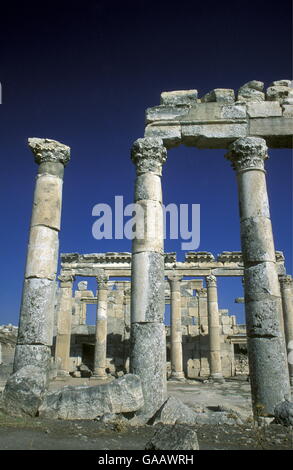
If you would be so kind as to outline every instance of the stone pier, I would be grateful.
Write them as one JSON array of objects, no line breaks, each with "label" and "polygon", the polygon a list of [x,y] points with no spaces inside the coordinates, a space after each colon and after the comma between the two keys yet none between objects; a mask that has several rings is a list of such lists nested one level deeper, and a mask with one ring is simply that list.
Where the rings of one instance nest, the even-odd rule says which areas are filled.
[{"label": "stone pier", "polygon": [[63,376],[69,375],[70,366],[69,365],[71,336],[72,316],[72,289],[74,280],[74,276],[68,276],[62,275],[57,278],[60,280],[60,298],[58,319],[57,326],[57,330],[55,354],[55,359],[58,363],[59,366],[58,375]]},{"label": "stone pier", "polygon": [[171,316],[170,314],[171,324],[171,375],[170,379],[180,380],[184,380],[183,364],[182,345],[182,330],[181,307],[181,301],[180,282],[183,276],[169,275],[168,279],[170,286],[171,310]]},{"label": "stone pier", "polygon": [[96,325],[95,340],[94,363],[93,378],[96,378],[102,380],[107,378],[106,369],[107,345],[107,309],[108,287],[108,276],[104,273],[102,273],[96,277],[98,285],[97,296],[97,304]]},{"label": "stone pier", "polygon": [[165,286],[164,273],[163,221],[161,179],[162,166],[166,159],[166,150],[161,139],[157,138],[143,138],[137,140],[132,147],[132,160],[136,167],[137,174],[135,190],[136,216],[136,235],[133,240],[132,253],[131,315],[131,338],[130,369],[132,373],[139,375],[141,379],[145,403],[140,413],[147,417],[151,417],[160,407],[167,398],[166,381],[166,341],[164,321],[164,290]]},{"label": "stone pier", "polygon": [[222,371],[221,356],[220,334],[219,313],[218,305],[217,282],[217,278],[213,275],[206,276],[207,294],[208,320],[209,340],[209,346],[210,378],[216,381],[224,382]]},{"label": "stone pier", "polygon": [[279,277],[281,289],[282,302],[285,334],[286,344],[287,348],[288,362],[290,381],[291,385],[293,385],[293,281],[292,276],[288,275],[284,275]]},{"label": "stone pier", "polygon": [[14,372],[27,365],[35,365],[48,370],[51,357],[51,350],[53,335],[53,330],[57,266],[58,260],[58,233],[60,229],[62,194],[62,188],[64,168],[70,158],[70,148],[54,140],[37,138],[29,138],[28,143],[35,157],[35,161],[39,165],[35,189],[30,232],[20,314],[18,337],[14,362]]},{"label": "stone pier", "polygon": [[264,165],[264,160],[268,158],[266,143],[264,139],[255,137],[238,138],[230,146],[230,151],[226,156],[231,162],[237,174],[240,214],[242,252],[244,267],[244,282],[248,348],[253,410],[255,416],[273,416],[275,405],[290,396],[289,378],[284,340],[281,333],[279,314],[281,306],[280,288],[276,266],[276,260],[266,183]]}]

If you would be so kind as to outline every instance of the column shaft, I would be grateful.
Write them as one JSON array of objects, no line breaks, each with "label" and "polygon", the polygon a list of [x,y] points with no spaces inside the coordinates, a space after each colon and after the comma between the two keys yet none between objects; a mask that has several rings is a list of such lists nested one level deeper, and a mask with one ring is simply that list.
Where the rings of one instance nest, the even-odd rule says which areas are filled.
[{"label": "column shaft", "polygon": [[132,160],[136,166],[137,174],[135,192],[135,200],[137,211],[136,236],[133,240],[132,251],[131,319],[131,340],[130,369],[132,373],[139,375],[141,379],[145,403],[143,409],[138,413],[150,418],[167,398],[166,383],[166,341],[164,321],[165,300],[164,295],[164,266],[163,233],[162,193],[160,180],[162,165],[166,159],[166,150],[161,139],[153,138],[144,138],[136,140],[132,149]]},{"label": "column shaft", "polygon": [[231,146],[227,158],[231,160],[237,175],[239,198],[242,252],[244,267],[244,283],[249,365],[251,382],[252,402],[255,416],[273,416],[275,405],[290,396],[289,377],[284,342],[281,331],[279,314],[281,306],[280,290],[276,266],[275,251],[266,185],[264,166],[264,160],[268,158],[266,143],[262,138],[249,137],[236,140]]},{"label": "column shaft", "polygon": [[18,337],[15,354],[14,365],[14,372],[26,365],[36,365],[48,369],[51,357],[51,349],[53,337],[53,331],[57,265],[58,259],[58,233],[60,229],[62,189],[64,167],[69,160],[70,148],[54,140],[33,138],[28,143],[35,156],[35,160],[39,165],[34,198],[28,248],[20,314]]},{"label": "column shaft", "polygon": [[286,344],[287,348],[287,355],[289,372],[290,382],[293,386],[293,280],[291,276],[287,275],[284,275],[279,277],[280,281],[281,291],[283,311],[284,324]]},{"label": "column shaft", "polygon": [[170,286],[171,310],[171,378],[180,380],[184,379],[183,365],[182,342],[182,330],[181,307],[181,300],[180,283],[181,277],[175,276],[169,276],[168,278]]},{"label": "column shaft", "polygon": [[69,363],[70,359],[71,327],[72,323],[72,288],[74,277],[71,276],[59,275],[60,285],[60,294],[59,309],[57,321],[57,332],[55,354],[55,360],[57,360],[59,366],[58,375],[68,375],[70,371],[70,367]]},{"label": "column shaft", "polygon": [[108,277],[103,274],[97,277],[98,286],[97,297],[97,305],[96,326],[95,343],[93,377],[101,379],[107,379],[106,369],[107,349],[107,310],[108,288],[108,283],[107,285]]},{"label": "column shaft", "polygon": [[207,287],[207,295],[208,317],[209,341],[210,374],[211,378],[223,382],[222,366],[221,361],[220,329],[219,320],[218,298],[217,291],[217,286],[216,277],[212,275],[206,277]]}]

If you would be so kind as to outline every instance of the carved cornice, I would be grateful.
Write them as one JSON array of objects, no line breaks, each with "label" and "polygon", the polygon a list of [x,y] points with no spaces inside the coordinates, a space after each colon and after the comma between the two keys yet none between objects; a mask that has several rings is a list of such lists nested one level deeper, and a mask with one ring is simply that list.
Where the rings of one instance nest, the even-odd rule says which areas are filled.
[{"label": "carved cornice", "polygon": [[131,152],[131,158],[136,167],[138,174],[146,172],[153,172],[157,174],[161,175],[162,170],[162,166],[165,162],[167,158],[167,153],[166,149],[163,144],[163,142],[160,138],[152,137],[148,137],[144,138],[141,138],[135,141],[132,147]]},{"label": "carved cornice", "polygon": [[220,262],[225,263],[227,262],[232,263],[230,262],[238,263],[242,263],[242,252],[232,252],[224,251],[217,256],[217,261]]},{"label": "carved cornice", "polygon": [[39,164],[46,162],[61,163],[65,166],[69,162],[70,158],[70,147],[56,141],[50,139],[42,138],[28,138],[28,144],[30,148],[34,154],[35,158],[35,162]]},{"label": "carved cornice", "polygon": [[185,254],[185,261],[189,263],[193,262],[196,263],[207,263],[214,262],[215,260],[214,256],[209,252],[189,252]]},{"label": "carved cornice", "polygon": [[224,156],[231,161],[233,169],[237,171],[248,170],[246,169],[264,170],[264,161],[268,158],[266,141],[264,139],[256,137],[246,137],[238,139],[231,144],[229,148],[229,152]]}]

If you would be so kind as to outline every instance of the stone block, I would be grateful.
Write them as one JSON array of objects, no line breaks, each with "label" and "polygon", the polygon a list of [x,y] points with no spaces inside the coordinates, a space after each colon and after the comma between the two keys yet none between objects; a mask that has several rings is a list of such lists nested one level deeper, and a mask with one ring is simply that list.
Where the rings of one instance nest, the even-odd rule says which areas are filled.
[{"label": "stone block", "polygon": [[42,174],[37,177],[34,198],[34,202],[31,225],[33,226],[38,225],[43,225],[52,228],[56,230],[60,230],[62,195],[62,186],[63,182],[61,178],[47,174]]},{"label": "stone block", "polygon": [[251,102],[247,103],[247,113],[250,118],[263,118],[275,116],[282,116],[282,110],[279,102],[275,101],[267,101],[265,102]]},{"label": "stone block", "polygon": [[38,410],[44,398],[48,383],[47,371],[43,368],[30,365],[27,365],[11,375],[6,384],[3,394],[3,402],[5,411],[14,416],[29,416],[33,417],[37,415]]},{"label": "stone block", "polygon": [[136,282],[133,284],[132,295],[132,317],[131,321],[135,323],[146,322],[163,322],[163,318],[165,309],[164,294],[164,258],[161,254],[153,252],[144,252],[140,253],[134,253],[132,257],[132,275]]},{"label": "stone block", "polygon": [[172,427],[164,426],[160,427],[156,430],[154,435],[146,445],[145,450],[199,450],[197,438],[196,430],[186,425],[176,423]]},{"label": "stone block", "polygon": [[229,119],[236,120],[240,120],[238,119],[244,120],[247,118],[246,111],[246,107],[245,103],[243,104],[239,104],[227,105],[222,107],[221,116],[223,120]]},{"label": "stone block", "polygon": [[293,101],[292,99],[292,104],[283,104],[282,109],[283,107],[283,116],[286,117],[293,118]]},{"label": "stone block", "polygon": [[283,80],[274,81],[270,86],[270,87],[279,86],[292,87],[292,81],[287,79],[283,79]]},{"label": "stone block", "polygon": [[251,336],[268,337],[278,336],[280,333],[279,317],[278,313],[281,308],[281,298],[269,298],[261,300],[253,301],[247,301],[245,309],[246,311],[246,323],[247,335]]},{"label": "stone block", "polygon": [[164,105],[158,106],[146,109],[146,124],[148,124],[157,121],[162,121],[177,120],[180,116],[184,116],[188,113],[190,106],[188,105],[175,106],[167,105],[169,106]]},{"label": "stone block", "polygon": [[247,124],[245,123],[237,124],[239,123],[228,123],[222,124],[209,123],[203,124],[182,125],[182,142],[186,145],[193,145],[199,148],[226,148],[234,140],[247,135]]},{"label": "stone block", "polygon": [[45,226],[35,226],[31,228],[28,249],[25,274],[26,278],[32,277],[45,278],[52,280],[54,280],[56,276],[59,244],[58,236],[58,232]]},{"label": "stone block", "polygon": [[244,84],[240,89],[244,89],[242,88],[248,89],[246,88],[253,89],[259,91],[263,91],[264,87],[264,83],[260,81],[254,80],[253,80]]},{"label": "stone block", "polygon": [[140,378],[132,374],[128,374],[109,383],[95,386],[67,386],[60,390],[47,393],[42,404],[39,409],[39,416],[52,419],[94,419],[108,413],[123,413],[134,412],[141,408],[144,402],[142,392]]},{"label": "stone block", "polygon": [[198,95],[198,91],[194,89],[192,90],[184,90],[176,91],[162,92],[161,95],[160,103],[163,105],[170,105],[172,106],[188,104],[192,105],[192,104],[197,102]]},{"label": "stone block", "polygon": [[286,400],[279,403],[277,404],[274,410],[275,422],[276,424],[280,424],[284,426],[293,426],[293,402],[288,401],[290,400]]},{"label": "stone block", "polygon": [[18,344],[37,344],[52,345],[53,335],[54,307],[54,301],[56,285],[55,281],[44,279],[31,278],[24,281],[21,309],[20,321],[18,337]]},{"label": "stone block", "polygon": [[234,90],[232,89],[225,89],[219,88],[217,89],[212,90],[201,98],[202,103],[203,102],[210,102],[227,103],[231,103],[235,102],[235,97]]},{"label": "stone block", "polygon": [[245,264],[254,262],[267,261],[275,262],[275,253],[273,241],[271,222],[267,217],[250,217],[241,221],[241,236],[243,255],[243,260]]},{"label": "stone block", "polygon": [[181,141],[181,125],[157,125],[151,124],[146,126],[144,137],[157,137],[162,139],[165,147],[168,149],[173,147],[179,145]]},{"label": "stone block", "polygon": [[167,398],[166,379],[166,346],[165,327],[163,323],[145,323],[137,324],[132,324],[130,354],[130,368],[131,372],[141,377],[143,394],[145,402],[143,408],[137,413],[143,415],[147,418],[152,417],[156,411],[160,408]]},{"label": "stone block", "polygon": [[51,361],[51,348],[48,346],[36,344],[17,344],[15,349],[14,368],[14,372],[18,371],[28,365],[36,367],[41,367],[45,370],[49,370]]},{"label": "stone block", "polygon": [[135,201],[144,200],[151,200],[160,202],[162,201],[162,197],[161,178],[157,175],[152,174],[148,173],[144,173],[137,176],[135,184]]},{"label": "stone block", "polygon": [[198,308],[194,307],[189,307],[188,310],[188,315],[192,317],[197,317],[198,315]]},{"label": "stone block", "polygon": [[293,89],[287,86],[283,86],[277,85],[279,86],[272,86],[268,88],[266,92],[266,96],[268,101],[278,101],[283,102],[283,100],[289,97],[293,97]]},{"label": "stone block", "polygon": [[[248,82],[250,83],[243,86],[238,90],[238,94],[237,98],[238,102],[261,102],[265,100],[265,95],[261,90],[251,86],[249,84],[254,83],[252,82]],[[263,82],[259,82],[257,83],[261,83]]]},{"label": "stone block", "polygon": [[133,242],[133,253],[152,251],[162,253],[163,249],[164,229],[163,224],[163,215],[162,204],[158,201],[145,199],[147,200],[140,200],[136,201],[136,215],[135,234],[131,231],[130,236],[134,235]]},{"label": "stone block", "polygon": [[148,424],[156,425],[159,424],[163,424],[165,425],[178,423],[181,424],[196,424],[196,416],[194,412],[186,405],[177,398],[172,396],[171,395],[150,420]]}]

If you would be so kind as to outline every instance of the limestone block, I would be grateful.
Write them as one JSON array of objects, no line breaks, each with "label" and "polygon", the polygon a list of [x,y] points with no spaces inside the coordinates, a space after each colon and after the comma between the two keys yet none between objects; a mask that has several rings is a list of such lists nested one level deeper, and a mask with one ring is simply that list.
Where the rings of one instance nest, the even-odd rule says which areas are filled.
[{"label": "limestone block", "polygon": [[243,260],[245,264],[258,261],[270,261],[275,262],[275,254],[271,223],[270,219],[263,217],[251,217],[241,221],[241,237],[243,256]]},{"label": "limestone block", "polygon": [[194,307],[189,307],[188,310],[188,315],[192,317],[197,317],[198,315],[198,308]]},{"label": "limestone block", "polygon": [[153,416],[156,411],[160,408],[167,398],[166,379],[166,350],[165,327],[163,323],[136,323],[132,325],[130,355],[130,368],[131,372],[140,376],[145,403],[143,407],[138,413],[150,418]]},{"label": "limestone block", "polygon": [[[286,398],[290,398],[290,392],[288,374],[287,361],[285,355],[285,349],[282,340],[279,338],[262,337],[264,338],[253,337],[255,338],[249,338],[248,349],[253,406],[256,415],[265,416],[273,416],[275,406]],[[270,374],[266,373],[269,369]]]},{"label": "limestone block", "polygon": [[140,200],[136,202],[138,208],[137,215],[136,232],[133,241],[133,253],[143,252],[148,251],[163,252],[164,229],[163,226],[163,215],[162,206],[160,202],[152,200]]},{"label": "limestone block", "polygon": [[146,445],[145,450],[199,450],[197,435],[195,429],[186,425],[176,423],[172,427],[164,426],[160,427],[156,430],[154,435],[151,439]]},{"label": "limestone block", "polygon": [[173,147],[179,145],[181,141],[181,125],[158,125],[151,124],[146,126],[144,137],[157,137],[162,139],[165,147],[168,149]]},{"label": "limestone block", "polygon": [[224,119],[234,119],[232,120],[242,119],[240,120],[246,119],[246,106],[244,102],[243,104],[239,104],[227,105],[222,107],[221,118]]},{"label": "limestone block", "polygon": [[219,88],[211,91],[202,97],[201,100],[203,102],[211,102],[228,103],[232,103],[235,101],[235,97],[234,90],[230,89],[225,89]]},{"label": "limestone block", "polygon": [[292,87],[292,81],[287,79],[283,79],[283,80],[274,81],[270,86],[270,87],[275,86],[279,86]]},{"label": "limestone block", "polygon": [[275,116],[281,116],[282,114],[282,110],[279,102],[275,101],[267,101],[265,102],[251,102],[247,103],[247,111],[248,115],[250,118],[254,118],[258,117],[259,118],[263,117],[263,118]]},{"label": "limestone block", "polygon": [[265,100],[265,94],[262,92],[263,88],[263,83],[261,82],[253,81],[244,85],[238,90],[238,94],[237,99],[240,102],[261,102]]},{"label": "limestone block", "polygon": [[141,408],[144,402],[142,392],[140,378],[131,374],[128,374],[109,383],[95,386],[67,386],[60,390],[53,392],[48,392],[45,396],[43,403],[39,409],[39,416],[48,418],[69,419],[94,419],[107,413],[123,413],[134,412]]},{"label": "limestone block", "polygon": [[280,335],[280,331],[279,318],[278,313],[281,307],[281,300],[278,298],[270,298],[266,299],[246,302],[246,321],[247,335],[252,336],[250,335],[264,337],[276,336]]},{"label": "limestone block", "polygon": [[35,189],[33,211],[31,225],[44,225],[55,229],[60,230],[62,196],[62,186],[63,182],[61,178],[46,174],[37,176],[37,179]]},{"label": "limestone block", "polygon": [[153,321],[163,322],[163,317],[165,309],[164,294],[164,258],[161,254],[153,252],[144,252],[140,253],[134,253],[132,257],[132,278],[133,278],[131,307],[132,311],[132,317],[131,321],[134,323],[141,322],[155,322]]},{"label": "limestone block", "polygon": [[198,92],[198,91],[194,89],[192,90],[184,90],[176,91],[162,92],[161,95],[160,103],[163,105],[170,105],[174,106],[184,104],[191,104],[191,105],[195,102],[197,102]]},{"label": "limestone block", "polygon": [[37,344],[52,345],[53,335],[54,307],[54,301],[56,285],[55,281],[44,279],[38,279],[32,278],[24,281],[20,320],[18,338],[18,344]]},{"label": "limestone block", "polygon": [[14,372],[28,365],[38,367],[41,363],[43,368],[48,371],[50,366],[51,358],[51,349],[49,346],[34,344],[17,344],[15,349],[14,368]]},{"label": "limestone block", "polygon": [[240,207],[240,219],[247,219],[251,217],[261,217],[270,218],[269,204],[268,199],[266,181],[263,173],[259,171],[248,171],[250,172],[245,172],[239,180],[239,198],[241,202]]},{"label": "limestone block", "polygon": [[212,123],[209,124],[182,125],[182,142],[187,145],[194,145],[200,148],[225,148],[234,140],[247,135],[247,123],[238,124],[236,123],[228,124],[216,124]]},{"label": "limestone block", "polygon": [[157,175],[148,173],[144,173],[137,176],[135,186],[135,201],[144,200],[151,200],[155,201],[162,202],[162,195],[161,178]]},{"label": "limestone block", "polygon": [[244,268],[245,294],[245,302],[248,302],[252,300],[262,300],[268,298],[268,296],[275,297],[280,297],[280,289],[278,277],[275,269],[275,265],[269,262],[264,262]]},{"label": "limestone block", "polygon": [[284,118],[285,117],[272,117],[270,118],[255,118],[250,120],[249,135],[262,137],[269,136],[280,136],[285,135],[292,136],[293,119],[288,117]]},{"label": "limestone block", "polygon": [[283,116],[286,117],[293,118],[293,101],[292,99],[292,104],[285,104],[282,106],[283,110]]},{"label": "limestone block", "polygon": [[146,109],[146,123],[148,124],[155,121],[177,120],[179,116],[183,116],[187,114],[189,110],[189,105],[171,106],[172,105],[165,106],[167,105],[161,105],[163,106],[158,106]]},{"label": "limestone block", "polygon": [[178,423],[183,424],[196,424],[196,416],[194,412],[186,405],[177,398],[176,397],[170,396],[163,405],[162,405],[149,422],[149,424],[155,425],[159,424],[163,424],[165,425]]},{"label": "limestone block", "polygon": [[14,416],[29,416],[33,417],[36,416],[38,409],[41,404],[44,397],[47,386],[47,371],[42,368],[30,365],[27,365],[11,375],[6,384],[3,394],[3,401],[6,412]]},{"label": "limestone block", "polygon": [[56,276],[59,244],[58,237],[58,232],[47,227],[43,226],[35,226],[31,227],[25,274],[26,278],[31,277],[45,278],[54,280]]},{"label": "limestone block", "polygon": [[287,86],[272,86],[267,89],[266,96],[268,101],[278,101],[282,102],[285,99],[289,97],[293,97],[293,89]]}]

